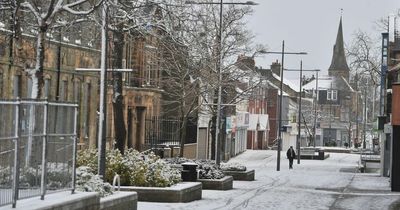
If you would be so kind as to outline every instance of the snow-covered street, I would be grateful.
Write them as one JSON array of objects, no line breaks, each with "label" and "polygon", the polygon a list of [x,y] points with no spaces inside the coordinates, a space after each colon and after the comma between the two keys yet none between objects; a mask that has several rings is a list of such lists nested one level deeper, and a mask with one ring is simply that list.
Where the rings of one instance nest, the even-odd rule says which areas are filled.
[{"label": "snow-covered street", "polygon": [[199,209],[276,209],[361,209],[393,209],[400,199],[400,193],[394,193],[390,191],[390,184],[388,178],[380,177],[379,174],[368,174],[354,173],[354,170],[357,166],[359,155],[351,154],[330,153],[330,157],[324,161],[316,160],[302,160],[299,165],[295,159],[293,171],[288,169],[288,162],[282,151],[281,166],[281,170],[276,172],[276,151],[254,150],[250,150],[230,160],[229,162],[238,162],[246,165],[248,169],[255,169],[256,173],[256,180],[251,182],[245,181],[234,181],[233,189],[226,191],[204,190],[202,200],[186,203],[160,203],[138,202],[138,209],[154,209],[158,210],[167,209],[188,209],[192,210]]}]

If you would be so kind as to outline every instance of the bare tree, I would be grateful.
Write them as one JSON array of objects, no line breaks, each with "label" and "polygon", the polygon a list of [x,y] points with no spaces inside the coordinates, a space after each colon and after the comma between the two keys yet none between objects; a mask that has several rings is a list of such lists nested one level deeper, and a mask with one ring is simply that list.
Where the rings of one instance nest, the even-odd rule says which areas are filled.
[{"label": "bare tree", "polygon": [[[374,21],[374,28],[379,32],[389,32],[390,22],[390,16],[386,16],[388,17],[382,17]],[[400,18],[400,9],[397,9],[397,10],[396,14],[393,14],[395,18]]]},{"label": "bare tree", "polygon": [[353,41],[347,49],[347,57],[349,61],[351,72],[351,76],[355,84],[356,91],[360,90],[360,83],[362,86],[362,88],[367,88],[369,93],[367,97],[369,98],[369,109],[372,110],[371,113],[370,119],[374,119],[376,115],[376,111],[377,97],[376,91],[380,83],[380,48],[375,44],[380,42],[374,40],[365,32],[358,30],[354,35]]},{"label": "bare tree", "polygon": [[376,42],[365,32],[358,30],[354,35],[353,40],[351,44],[347,49],[347,55],[349,62],[353,77],[355,74],[367,76],[374,84],[378,84],[380,82],[378,81],[380,74],[380,66],[379,47],[375,45]]},{"label": "bare tree", "polygon": [[174,116],[178,118],[181,123],[179,131],[180,148],[180,156],[183,156],[187,127],[189,120],[197,119],[197,111],[200,106],[199,101],[202,89],[200,88],[202,81],[200,75],[194,71],[193,64],[190,59],[192,58],[187,54],[188,52],[187,46],[174,42],[170,37],[166,36],[165,38],[161,39],[160,46],[163,51],[163,56],[161,60],[162,75],[161,86],[164,90],[162,103],[164,108],[163,112],[164,116]]},{"label": "bare tree", "polygon": [[[180,103],[176,102],[180,107],[180,116],[184,119],[194,112],[201,113],[207,113],[213,116],[211,128],[212,130],[212,145],[215,144],[216,110],[216,97],[218,86],[221,85],[224,91],[236,91],[236,86],[240,83],[244,73],[248,74],[252,71],[245,71],[237,72],[238,68],[232,68],[237,64],[236,60],[238,55],[243,54],[252,50],[249,43],[252,37],[245,27],[244,17],[252,12],[251,8],[234,5],[224,6],[224,10],[222,22],[222,26],[219,25],[219,5],[213,5],[203,4],[201,5],[192,5],[189,7],[179,7],[174,11],[175,18],[171,20],[179,30],[175,33],[173,37],[185,46],[184,51],[188,55],[182,55],[184,59],[172,59],[172,63],[180,74],[175,76],[175,85],[181,87],[181,91],[173,93],[180,99]],[[224,81],[218,82],[218,76],[217,67],[220,65],[219,60],[219,55],[222,59],[221,73]],[[236,101],[234,98],[225,98],[224,104]],[[185,136],[181,134],[181,149],[185,140]],[[176,0],[174,5],[181,5],[185,1]],[[198,95],[199,101],[190,99],[190,97],[196,98]],[[219,30],[222,30],[223,35],[219,38]],[[219,40],[222,44],[222,48],[219,47]],[[191,84],[189,80],[197,80]],[[192,90],[193,97],[189,94]],[[212,146],[212,151],[216,148]],[[208,0],[203,1],[207,4]]]},{"label": "bare tree", "polygon": [[87,15],[91,13],[102,1],[100,0],[95,4],[90,0],[77,0],[73,1],[61,0],[52,0],[49,2],[45,1],[27,0],[23,0],[20,5],[22,9],[26,10],[26,14],[33,18],[30,23],[37,33],[35,66],[32,68],[28,64],[25,70],[31,79],[32,81],[32,89],[31,98],[41,98],[41,89],[43,85],[43,64],[45,57],[45,40],[46,34],[50,29],[58,24],[69,24],[61,20],[62,15],[66,14],[70,14],[78,16]]}]

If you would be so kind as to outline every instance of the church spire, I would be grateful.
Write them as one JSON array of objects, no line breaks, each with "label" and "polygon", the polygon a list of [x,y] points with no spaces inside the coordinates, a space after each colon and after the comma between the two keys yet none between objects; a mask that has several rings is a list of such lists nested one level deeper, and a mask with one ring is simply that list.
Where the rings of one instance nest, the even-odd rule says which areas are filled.
[{"label": "church spire", "polygon": [[344,46],[343,36],[342,21],[342,16],[341,16],[337,35],[336,40],[336,42],[333,49],[333,54],[331,64],[328,71],[330,76],[342,76],[346,79],[348,80],[349,78],[349,67],[348,67],[345,55]]}]

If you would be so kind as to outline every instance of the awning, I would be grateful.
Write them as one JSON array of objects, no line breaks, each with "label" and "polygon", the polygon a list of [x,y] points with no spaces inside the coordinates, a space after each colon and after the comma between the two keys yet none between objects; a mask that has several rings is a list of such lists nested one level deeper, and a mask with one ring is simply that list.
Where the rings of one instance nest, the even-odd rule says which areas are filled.
[{"label": "awning", "polygon": [[269,130],[269,122],[268,115],[266,114],[260,114],[259,117],[259,130]]},{"label": "awning", "polygon": [[249,114],[249,126],[247,130],[256,130],[258,122],[258,114]]},{"label": "awning", "polygon": [[258,129],[260,131],[269,130],[269,119],[267,114],[249,114],[249,128],[248,126],[247,130],[252,130],[254,131],[257,130],[257,126],[259,126]]}]

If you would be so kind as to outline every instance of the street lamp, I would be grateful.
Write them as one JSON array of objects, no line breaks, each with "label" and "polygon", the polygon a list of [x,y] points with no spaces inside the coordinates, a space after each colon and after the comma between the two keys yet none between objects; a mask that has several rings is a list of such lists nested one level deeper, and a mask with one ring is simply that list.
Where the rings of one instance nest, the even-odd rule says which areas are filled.
[{"label": "street lamp", "polygon": [[186,1],[185,4],[197,4],[201,5],[218,4],[220,5],[219,18],[219,23],[218,46],[218,63],[217,67],[218,79],[218,88],[217,109],[216,129],[216,133],[215,156],[216,164],[220,166],[220,148],[219,144],[220,140],[220,132],[221,112],[222,90],[221,84],[222,78],[221,68],[222,66],[222,30],[223,6],[224,4],[233,5],[246,5],[251,6],[258,5],[258,4],[252,1],[242,2],[230,2],[224,3],[223,0],[220,0],[220,2],[202,2],[190,1]]},{"label": "street lamp", "polygon": [[316,93],[314,103],[314,118],[313,139],[313,143],[314,149],[315,151],[316,141],[316,131],[317,115],[317,107],[318,93],[319,95],[318,90],[318,83],[319,71],[317,71],[316,74]]},{"label": "street lamp", "polygon": [[261,51],[258,53],[271,54],[281,54],[282,58],[281,63],[280,84],[280,95],[279,114],[279,125],[278,140],[277,159],[277,171],[280,171],[280,154],[281,148],[282,128],[282,111],[283,91],[283,81],[284,61],[284,56],[285,54],[300,55],[307,55],[307,53],[305,52],[285,52],[285,48],[284,39],[282,42],[282,50],[281,52]]}]

